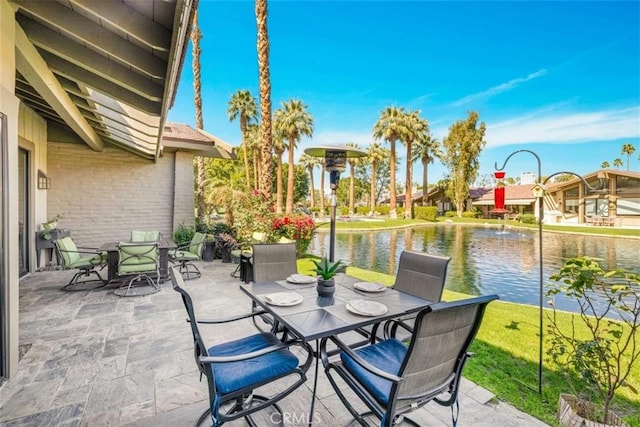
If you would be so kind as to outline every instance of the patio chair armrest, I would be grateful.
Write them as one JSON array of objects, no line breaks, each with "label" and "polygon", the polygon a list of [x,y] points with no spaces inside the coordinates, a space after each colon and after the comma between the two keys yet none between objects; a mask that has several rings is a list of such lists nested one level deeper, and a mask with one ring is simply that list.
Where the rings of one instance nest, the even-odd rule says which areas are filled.
[{"label": "patio chair armrest", "polygon": [[326,344],[327,340],[331,340],[335,344],[345,353],[356,362],[356,363],[369,372],[377,376],[392,382],[397,383],[404,382],[405,379],[384,371],[370,364],[358,355],[346,344],[336,337],[332,336],[327,338],[323,338],[320,344],[320,348],[323,364],[326,368],[329,363],[327,350],[326,349]]},{"label": "patio chair armrest", "polygon": [[264,348],[251,352],[237,355],[227,356],[200,356],[199,361],[203,363],[228,363],[242,361],[251,359],[284,349],[288,348],[288,345],[284,343],[280,343],[275,345]]},{"label": "patio chair armrest", "polygon": [[412,334],[413,333],[413,329],[410,325],[406,323],[401,319],[391,319],[385,323],[384,328],[384,334],[386,338],[396,338],[396,332],[399,327],[403,329]]},{"label": "patio chair armrest", "polygon": [[[264,314],[268,314],[265,310],[261,310],[259,311],[231,316],[223,318],[213,319],[198,319],[196,323],[203,324],[217,324],[228,323],[243,319],[255,317],[255,316]],[[189,322],[189,319],[186,320]]]}]

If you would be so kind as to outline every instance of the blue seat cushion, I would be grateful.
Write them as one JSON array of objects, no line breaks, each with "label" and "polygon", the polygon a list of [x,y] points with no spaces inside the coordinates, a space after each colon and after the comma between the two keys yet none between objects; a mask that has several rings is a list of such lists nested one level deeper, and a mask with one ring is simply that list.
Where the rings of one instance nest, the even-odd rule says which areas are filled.
[{"label": "blue seat cushion", "polygon": [[[389,339],[379,343],[361,348],[354,352],[368,363],[373,366],[381,370],[394,375],[398,373],[407,351],[407,347],[400,341],[396,339]],[[341,353],[341,359],[345,367],[371,394],[380,404],[387,405],[392,383],[369,372],[354,361],[355,360],[345,353]]]},{"label": "blue seat cushion", "polygon": [[[219,394],[226,394],[257,384],[270,381],[291,372],[297,368],[299,361],[290,351],[284,349],[248,360],[226,363],[214,363],[213,368],[216,387]],[[275,335],[268,333],[261,333],[211,347],[208,351],[210,356],[230,356],[248,353],[281,343]]]}]

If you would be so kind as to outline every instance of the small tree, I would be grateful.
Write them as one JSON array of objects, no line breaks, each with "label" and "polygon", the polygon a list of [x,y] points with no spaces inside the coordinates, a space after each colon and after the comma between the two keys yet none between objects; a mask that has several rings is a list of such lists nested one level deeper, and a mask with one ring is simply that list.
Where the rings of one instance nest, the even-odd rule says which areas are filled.
[{"label": "small tree", "polygon": [[[578,378],[583,382],[578,397],[593,403],[602,403],[602,414],[592,413],[593,405],[579,405],[576,411],[581,417],[610,424],[614,417],[610,414],[611,404],[617,390],[623,386],[632,387],[626,381],[640,354],[637,338],[640,326],[640,275],[620,270],[605,272],[592,258],[578,257],[566,261],[560,272],[549,278],[555,282],[548,285],[547,296],[562,295],[577,302],[580,310],[578,315],[573,315],[569,325],[559,321],[555,306],[549,318],[550,347],[548,353],[556,364],[566,372],[569,384],[573,385],[572,379]],[[578,320],[584,325],[580,328]],[[598,397],[601,402],[594,402]]]}]

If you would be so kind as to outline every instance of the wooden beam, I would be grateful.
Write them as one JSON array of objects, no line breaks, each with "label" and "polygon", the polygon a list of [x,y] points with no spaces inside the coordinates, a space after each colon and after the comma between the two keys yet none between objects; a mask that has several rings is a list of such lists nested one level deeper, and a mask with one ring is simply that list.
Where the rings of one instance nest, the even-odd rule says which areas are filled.
[{"label": "wooden beam", "polygon": [[70,80],[79,82],[95,89],[96,91],[101,92],[143,111],[153,115],[159,115],[161,107],[161,99],[157,101],[150,100],[126,89],[121,86],[92,73],[84,69],[46,52],[42,52],[42,56],[46,61],[51,70],[56,74],[64,77]]},{"label": "wooden beam", "polygon": [[23,76],[40,95],[56,112],[73,131],[77,133],[80,138],[95,151],[103,151],[103,142],[87,122],[62,87],[54,75],[49,69],[46,62],[30,42],[27,36],[20,26],[16,24],[15,31],[16,61],[16,67]]},{"label": "wooden beam", "polygon": [[32,44],[41,49],[103,79],[111,82],[152,101],[162,101],[163,87],[150,79],[130,70],[100,54],[77,43],[31,20],[22,17],[17,21],[27,34]]},{"label": "wooden beam", "polygon": [[14,0],[22,9],[53,27],[57,27],[61,32],[85,43],[93,49],[127,64],[139,72],[156,79],[164,79],[167,71],[167,61],[132,43],[85,17],[58,3],[54,2]]},{"label": "wooden beam", "polygon": [[76,0],[67,0],[71,5],[74,10],[81,10],[85,13],[93,16],[98,20],[120,30],[128,36],[158,51],[166,52],[170,49],[172,36],[171,31],[151,20],[136,10],[121,2],[101,1],[93,1],[89,2]]}]

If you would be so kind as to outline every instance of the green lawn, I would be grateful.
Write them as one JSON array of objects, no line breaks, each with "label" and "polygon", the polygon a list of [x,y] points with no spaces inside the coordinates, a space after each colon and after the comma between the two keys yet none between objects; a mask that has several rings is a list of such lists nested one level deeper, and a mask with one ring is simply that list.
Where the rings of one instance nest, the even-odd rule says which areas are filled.
[{"label": "green lawn", "polygon": [[[336,221],[336,230],[365,230],[380,229],[399,228],[426,225],[433,225],[437,223],[420,220],[394,219],[383,219],[379,221]],[[626,229],[618,227],[571,226],[563,225],[543,225],[543,231],[594,234],[610,236],[625,236],[640,237],[640,229]],[[523,224],[515,221],[492,219],[458,218],[452,218],[438,217],[437,224],[441,224],[446,222],[481,225],[486,223],[499,225],[504,224],[514,227],[520,227],[538,230],[538,224]],[[328,231],[330,227],[329,219],[328,221],[316,221],[317,227],[320,231]]]},{"label": "green lawn", "polygon": [[[550,368],[544,354],[543,383],[543,395],[538,394],[539,326],[539,308],[500,301],[494,301],[489,306],[485,315],[482,326],[472,347],[476,357],[469,360],[465,367],[464,376],[494,393],[499,400],[508,402],[517,408],[552,425],[556,424],[555,419],[559,393],[571,392],[562,376]],[[632,426],[640,426],[640,396],[626,388],[621,391],[614,402],[615,410]],[[366,281],[374,281],[388,285],[393,284],[394,276],[348,267],[348,274]],[[299,272],[306,274],[313,274],[313,265],[308,257],[298,260]],[[636,366],[629,382],[635,389],[640,390],[640,366]],[[450,300],[464,298],[468,296],[444,290],[443,300]],[[571,313],[560,313],[569,321]],[[546,313],[543,320],[546,324]]]}]

